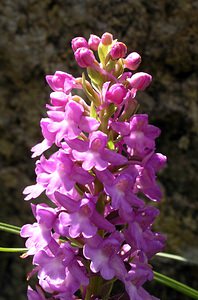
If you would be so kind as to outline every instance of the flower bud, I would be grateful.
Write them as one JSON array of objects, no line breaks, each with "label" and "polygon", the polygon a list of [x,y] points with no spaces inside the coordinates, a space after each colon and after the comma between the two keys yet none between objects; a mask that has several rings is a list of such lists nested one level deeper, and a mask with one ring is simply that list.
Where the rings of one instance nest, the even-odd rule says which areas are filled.
[{"label": "flower bud", "polygon": [[107,100],[116,104],[117,105],[121,104],[127,93],[127,89],[121,84],[115,84],[111,86],[107,92],[106,95]]},{"label": "flower bud", "polygon": [[91,49],[95,51],[99,50],[98,49],[98,46],[100,42],[100,38],[98,36],[91,34],[89,40],[88,39],[88,44],[90,48]]},{"label": "flower bud", "polygon": [[107,32],[103,34],[101,38],[101,40],[102,44],[108,46],[106,45],[111,45],[113,41],[113,35]]},{"label": "flower bud", "polygon": [[82,48],[77,49],[75,53],[74,52],[75,58],[79,66],[83,68],[91,67],[94,63],[96,61],[93,52],[89,49],[85,47],[80,47]]},{"label": "flower bud", "polygon": [[73,38],[71,42],[71,45],[74,52],[78,49],[83,47],[88,48],[89,48],[89,47],[88,43],[84,37],[75,37],[77,38]]},{"label": "flower bud", "polygon": [[139,90],[143,90],[150,84],[152,80],[152,76],[146,73],[142,72],[139,72],[135,74],[130,78],[126,80],[130,83],[131,88],[133,88]]},{"label": "flower bud", "polygon": [[117,60],[117,59],[125,57],[125,56],[127,52],[127,48],[125,44],[121,42],[116,42],[118,43],[115,43],[112,47],[110,51],[110,56],[112,60]]},{"label": "flower bud", "polygon": [[124,65],[126,69],[127,68],[130,70],[136,70],[140,64],[141,62],[141,57],[138,53],[134,52],[133,52],[129,54],[124,61]]}]

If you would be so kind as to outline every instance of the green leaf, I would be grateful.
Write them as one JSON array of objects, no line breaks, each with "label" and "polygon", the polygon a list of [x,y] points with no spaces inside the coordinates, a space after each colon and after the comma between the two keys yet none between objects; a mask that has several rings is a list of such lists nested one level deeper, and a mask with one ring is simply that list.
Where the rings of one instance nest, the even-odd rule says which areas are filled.
[{"label": "green leaf", "polygon": [[96,109],[94,103],[95,102],[91,102],[90,111],[90,117],[92,117],[96,119],[97,119],[97,114]]},{"label": "green leaf", "polygon": [[26,252],[29,250],[26,248],[12,248],[0,247],[0,252]]},{"label": "green leaf", "polygon": [[0,222],[0,226],[3,226],[15,229],[20,231],[21,229],[21,227],[10,224]]},{"label": "green leaf", "polygon": [[86,80],[85,75],[86,74],[82,73],[82,83],[84,91],[90,101],[94,101],[95,100],[93,96],[87,88],[86,84]]},{"label": "green leaf", "polygon": [[156,254],[156,256],[160,256],[159,257],[171,259],[185,262],[191,262],[189,261],[185,258],[181,256],[168,253],[162,252],[160,252]]},{"label": "green leaf", "polygon": [[101,88],[103,84],[104,81],[102,76],[101,75],[98,71],[88,67],[87,70],[88,75],[91,80],[92,84],[98,88],[99,87]]},{"label": "green leaf", "polygon": [[115,148],[115,146],[112,140],[109,140],[108,143],[108,147],[110,150],[114,150]]},{"label": "green leaf", "polygon": [[90,101],[91,102],[93,101],[96,106],[99,104],[97,100],[94,96],[94,91],[90,84],[91,83],[86,82],[86,78],[84,73],[82,73],[82,81],[83,89],[86,95]]},{"label": "green leaf", "polygon": [[20,232],[21,228],[14,225],[12,225],[5,223],[0,223],[0,230],[3,231],[15,234],[20,235]]},{"label": "green leaf", "polygon": [[154,271],[154,280],[155,280],[160,283],[170,287],[175,290],[190,297],[190,298],[197,299],[198,299],[198,291],[188,286],[173,279],[169,277]]},{"label": "green leaf", "polygon": [[106,58],[107,55],[110,47],[108,46],[110,45],[105,45],[101,43],[100,43],[98,47],[98,54],[100,61],[101,62],[103,66],[105,66],[105,62]]}]

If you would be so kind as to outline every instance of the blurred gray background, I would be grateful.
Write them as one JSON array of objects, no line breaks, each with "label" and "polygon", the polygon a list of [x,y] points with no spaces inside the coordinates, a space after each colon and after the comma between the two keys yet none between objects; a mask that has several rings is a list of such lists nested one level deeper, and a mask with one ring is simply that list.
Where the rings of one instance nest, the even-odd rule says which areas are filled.
[{"label": "blurred gray background", "polygon": [[[197,160],[198,132],[198,46],[197,42],[198,36],[197,18],[198,14],[198,0],[163,0],[159,1],[135,0],[122,1],[118,0],[72,0],[42,0],[1,0],[0,5],[0,157],[0,221],[20,225],[33,221],[29,204],[23,201],[22,191],[26,185],[34,184],[34,162],[31,158],[30,148],[41,140],[39,121],[45,114],[45,105],[49,98],[49,89],[43,77],[47,74],[52,74],[57,70],[69,72],[77,76],[81,73],[74,60],[70,45],[71,39],[76,36],[89,37],[90,33],[101,35],[107,31],[112,33],[115,37],[127,44],[129,52],[135,51],[141,54],[143,62],[138,70],[151,73],[154,79],[150,88],[145,92],[138,95],[142,112],[149,113],[151,122],[162,129],[162,134],[158,141],[158,151],[168,156],[168,166],[160,175],[160,180],[164,194],[164,199],[160,205],[161,215],[155,228],[167,234],[168,239],[166,251],[182,255],[195,262],[198,245],[196,236],[198,183],[197,178],[198,164]],[[19,254],[10,254],[0,253],[0,300],[26,299],[26,273],[31,270],[31,258],[25,261],[19,258]],[[196,287],[197,266],[157,258],[153,263],[156,270],[180,280],[185,283]],[[184,300],[188,298],[158,284],[153,283],[146,286],[156,296],[162,299]],[[0,232],[0,246],[23,247],[23,241],[17,236]]]}]

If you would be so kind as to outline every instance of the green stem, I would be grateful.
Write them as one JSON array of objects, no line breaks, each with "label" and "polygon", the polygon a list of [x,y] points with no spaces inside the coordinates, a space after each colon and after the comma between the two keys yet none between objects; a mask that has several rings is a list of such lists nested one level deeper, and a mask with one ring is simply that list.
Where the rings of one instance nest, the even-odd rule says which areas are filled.
[{"label": "green stem", "polygon": [[108,287],[108,292],[107,290],[106,295],[101,299],[106,300],[108,300],[112,291],[114,283],[117,279],[114,279],[112,280],[106,284],[104,284],[102,288],[104,289],[105,285]]},{"label": "green stem", "polygon": [[194,299],[198,299],[198,291],[188,286],[173,279],[169,277],[164,275],[157,272],[154,272],[154,279],[158,282],[170,287],[173,289]]},{"label": "green stem", "polygon": [[28,249],[24,248],[12,248],[0,247],[0,252],[27,252]]},{"label": "green stem", "polygon": [[90,300],[92,295],[97,296],[98,293],[102,283],[103,279],[100,277],[96,275],[95,275],[90,278],[90,282],[87,288],[85,299],[86,300]]}]

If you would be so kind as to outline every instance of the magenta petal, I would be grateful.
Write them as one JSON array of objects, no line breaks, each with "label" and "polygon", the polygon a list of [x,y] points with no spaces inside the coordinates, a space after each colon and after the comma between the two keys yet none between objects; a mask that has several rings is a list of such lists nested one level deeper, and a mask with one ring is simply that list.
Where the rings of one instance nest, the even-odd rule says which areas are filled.
[{"label": "magenta petal", "polygon": [[69,214],[65,212],[61,212],[59,216],[59,218],[61,225],[66,226],[66,227],[70,225],[71,221],[70,215]]},{"label": "magenta petal", "polygon": [[21,237],[26,237],[24,238],[28,237],[33,234],[34,230],[33,226],[31,225],[33,224],[26,224],[24,225],[23,225],[21,229],[20,234]]},{"label": "magenta petal", "polygon": [[80,152],[76,150],[72,150],[72,154],[77,161],[84,161],[82,160],[86,159],[87,155],[87,152]]},{"label": "magenta petal", "polygon": [[[67,143],[72,149],[75,149],[72,151],[72,154],[74,150],[75,153],[77,154],[77,152],[84,152],[88,151],[89,147],[89,146],[88,142],[83,141],[79,139],[75,139],[73,140],[68,140]],[[75,151],[76,150],[78,151]]]},{"label": "magenta petal", "polygon": [[57,192],[54,193],[54,195],[56,199],[60,205],[67,209],[68,212],[73,212],[77,210],[79,206],[78,202],[74,202],[76,201],[72,199],[65,195],[64,195],[57,191]]},{"label": "magenta petal", "polygon": [[130,132],[130,124],[126,122],[113,122],[111,125],[112,129],[120,134],[120,135],[125,136],[129,134]]},{"label": "magenta petal", "polygon": [[158,127],[152,125],[148,125],[146,131],[145,129],[145,133],[149,138],[154,139],[158,137],[160,135],[161,131]]},{"label": "magenta petal", "polygon": [[110,185],[108,186],[112,185],[112,183],[115,178],[111,172],[107,169],[103,171],[100,171],[102,172],[96,170],[95,172],[99,180],[105,185]]},{"label": "magenta petal", "polygon": [[142,298],[138,293],[136,286],[129,281],[125,281],[125,287],[130,299],[131,300],[147,300],[146,298]]},{"label": "magenta petal", "polygon": [[160,186],[159,188],[156,184],[155,186],[153,186],[149,188],[150,187],[146,188],[143,188],[143,191],[145,195],[149,198],[154,201],[160,201],[160,200],[162,197],[162,193],[160,189]]},{"label": "magenta petal", "polygon": [[102,87],[102,97],[104,102],[105,102],[106,94],[108,89],[111,82],[109,81],[107,82],[105,82]]},{"label": "magenta petal", "polygon": [[56,213],[54,209],[43,205],[38,204],[37,206],[36,204],[36,218],[39,224],[43,224],[48,228],[52,228],[56,218]]},{"label": "magenta petal", "polygon": [[50,119],[55,122],[61,122],[64,118],[65,113],[61,111],[48,111],[47,113]]},{"label": "magenta petal", "polygon": [[[85,160],[84,160],[82,164],[83,169],[88,171],[92,169],[95,165],[95,161],[92,159],[89,160],[89,159]],[[85,159],[85,155],[84,158]]]},{"label": "magenta petal", "polygon": [[94,179],[95,178],[83,169],[81,167],[75,166],[74,166],[73,170],[72,174],[73,172],[72,176],[76,181],[77,182],[83,185],[91,183]]},{"label": "magenta petal", "polygon": [[47,75],[46,78],[46,80],[49,86],[54,90],[54,85],[52,81],[53,77],[53,75]]},{"label": "magenta petal", "polygon": [[108,161],[102,160],[104,159],[100,157],[103,155],[99,156],[96,156],[94,162],[95,167],[98,171],[102,171],[106,169],[107,168],[109,164],[108,165]]},{"label": "magenta petal", "polygon": [[143,131],[147,128],[148,124],[148,115],[146,114],[138,114],[136,115],[135,115],[131,118],[130,123],[130,129],[133,131]]},{"label": "magenta petal", "polygon": [[101,215],[95,210],[92,215],[91,218],[92,222],[99,228],[106,230],[108,232],[113,232],[115,229],[114,225],[113,225],[108,221]]},{"label": "magenta petal", "polygon": [[61,125],[63,124],[56,122],[52,122],[54,123],[50,123],[48,126],[48,130],[53,133],[59,130],[59,128],[60,130],[62,126]]},{"label": "magenta petal", "polygon": [[76,102],[71,100],[71,101],[68,102],[65,109],[65,116],[66,114],[65,118],[69,120],[72,120],[73,122],[78,124],[80,121],[80,119],[84,111],[84,109],[82,105]]},{"label": "magenta petal", "polygon": [[68,126],[67,131],[67,138],[65,136],[65,139],[69,138],[67,139],[75,139],[80,135],[81,131],[76,124],[70,124],[72,125]]},{"label": "magenta petal", "polygon": [[79,126],[81,129],[82,130],[88,133],[92,132],[93,131],[97,130],[100,125],[100,124],[96,119],[86,116],[82,116],[80,121]]},{"label": "magenta petal", "polygon": [[104,149],[104,151],[102,153],[102,157],[106,160],[113,164],[114,165],[122,165],[127,163],[128,161],[128,159],[122,155],[108,149]]},{"label": "magenta petal", "polygon": [[65,106],[68,101],[68,95],[67,95],[63,92],[52,92],[50,95],[51,103],[52,105],[57,106]]},{"label": "magenta petal", "polygon": [[115,275],[115,270],[113,268],[109,267],[110,268],[103,268],[101,269],[101,273],[102,277],[106,280],[111,280]]},{"label": "magenta petal", "polygon": [[32,147],[31,151],[33,152],[32,157],[33,158],[34,158],[41,155],[44,151],[48,150],[52,145],[53,144],[52,142],[45,139],[40,143],[38,144],[33,147]]},{"label": "magenta petal", "polygon": [[33,198],[37,198],[45,189],[43,186],[37,183],[36,185],[32,185],[25,188],[23,192],[23,194],[28,195],[25,198],[25,200],[29,200]]}]

